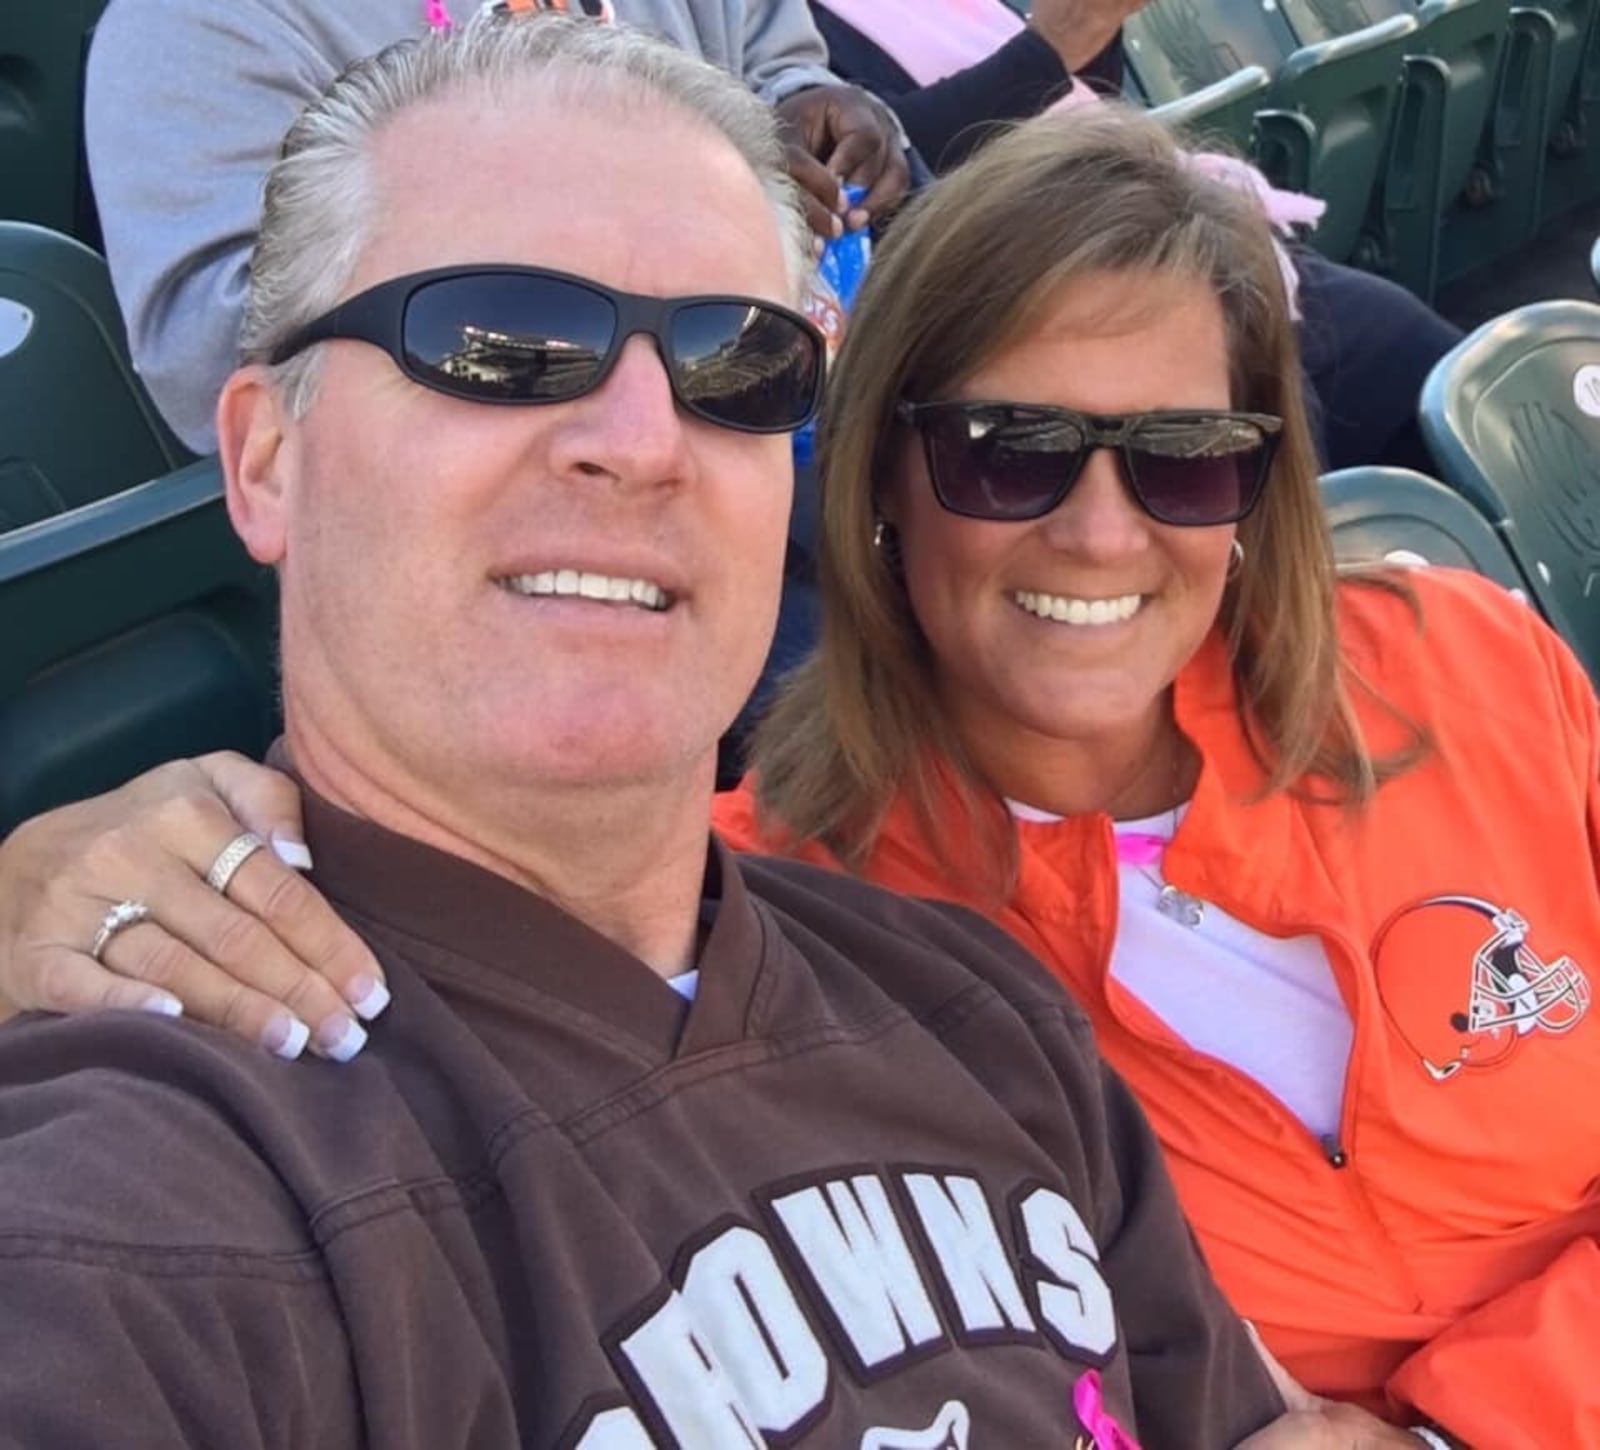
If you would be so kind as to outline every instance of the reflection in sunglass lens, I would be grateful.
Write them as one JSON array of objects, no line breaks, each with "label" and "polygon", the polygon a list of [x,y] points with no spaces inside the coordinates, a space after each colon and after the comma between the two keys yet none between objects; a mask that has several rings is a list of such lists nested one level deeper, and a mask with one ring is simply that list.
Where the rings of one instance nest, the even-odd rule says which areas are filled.
[{"label": "reflection in sunglass lens", "polygon": [[1259,449],[1251,453],[1217,457],[1171,458],[1136,452],[1134,461],[1139,493],[1150,512],[1159,520],[1178,525],[1207,525],[1239,518],[1258,471]]},{"label": "reflection in sunglass lens", "polygon": [[952,410],[927,421],[926,430],[934,488],[944,506],[958,513],[1001,521],[1036,518],[1054,506],[1081,464],[1084,434],[1068,419],[1009,410],[989,412]]},{"label": "reflection in sunglass lens", "polygon": [[1131,442],[1135,489],[1147,508],[1160,521],[1187,526],[1202,526],[1235,520],[1247,512],[1253,503],[1263,471],[1265,437],[1255,424],[1237,418],[1148,419],[1138,428]]},{"label": "reflection in sunglass lens", "polygon": [[447,391],[475,397],[513,401],[555,401],[579,395],[591,385],[611,345],[616,327],[615,309],[607,298],[561,279],[490,274],[445,279],[422,286],[409,298],[404,319],[404,343],[409,366]]},{"label": "reflection in sunglass lens", "polygon": [[778,430],[796,427],[808,417],[816,390],[821,359],[814,338],[793,320],[778,312],[750,304],[707,302],[678,307],[671,322],[671,366],[679,398],[683,405],[713,421],[745,429]]}]

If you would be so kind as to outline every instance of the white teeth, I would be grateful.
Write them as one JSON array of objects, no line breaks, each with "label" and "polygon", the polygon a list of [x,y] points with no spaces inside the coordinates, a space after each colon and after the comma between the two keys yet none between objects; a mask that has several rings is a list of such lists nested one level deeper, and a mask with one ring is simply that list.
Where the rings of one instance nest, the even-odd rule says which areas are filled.
[{"label": "white teeth", "polygon": [[522,596],[577,597],[599,601],[636,604],[652,611],[664,610],[671,605],[671,597],[655,583],[641,579],[609,576],[570,569],[504,577],[494,581],[501,587]]},{"label": "white teeth", "polygon": [[1111,598],[1088,599],[1029,591],[1017,591],[1013,597],[1018,606],[1025,611],[1038,617],[1074,626],[1097,626],[1123,622],[1132,618],[1142,606],[1143,597],[1137,593]]}]

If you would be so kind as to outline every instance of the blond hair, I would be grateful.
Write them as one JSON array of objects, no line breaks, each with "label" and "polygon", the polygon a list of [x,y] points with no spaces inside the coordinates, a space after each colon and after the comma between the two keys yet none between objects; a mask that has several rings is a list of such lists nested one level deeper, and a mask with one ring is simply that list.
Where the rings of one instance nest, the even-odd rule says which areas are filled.
[{"label": "blond hair", "polygon": [[[1015,831],[997,795],[980,777],[938,702],[933,660],[892,559],[873,546],[877,486],[896,435],[896,403],[942,397],[1022,332],[1045,299],[1092,273],[1143,272],[1202,282],[1219,297],[1225,319],[1234,407],[1282,417],[1282,438],[1264,500],[1238,528],[1247,563],[1226,589],[1219,614],[1249,735],[1268,776],[1266,791],[1302,786],[1308,774],[1323,778],[1330,800],[1364,803],[1382,778],[1412,764],[1422,745],[1380,762],[1364,746],[1340,658],[1334,619],[1335,564],[1319,498],[1316,460],[1305,417],[1293,324],[1269,228],[1253,198],[1194,169],[1164,126],[1137,113],[1106,104],[1038,118],[1003,135],[921,197],[897,220],[864,285],[832,383],[821,448],[821,645],[787,681],[756,733],[751,753],[763,826],[784,839],[821,841],[851,870],[864,866],[887,808],[907,795],[929,845],[969,841],[961,861],[994,860],[994,892],[1009,892],[1016,861]],[[952,784],[968,820],[942,819]]]}]

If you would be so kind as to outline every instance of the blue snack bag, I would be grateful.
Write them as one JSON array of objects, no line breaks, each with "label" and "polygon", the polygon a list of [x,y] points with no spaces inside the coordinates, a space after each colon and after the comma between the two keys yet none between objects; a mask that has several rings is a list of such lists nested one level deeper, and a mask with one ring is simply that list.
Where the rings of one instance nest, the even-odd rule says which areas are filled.
[{"label": "blue snack bag", "polygon": [[[867,228],[847,232],[826,244],[808,286],[802,306],[804,313],[821,331],[827,345],[827,355],[830,365],[844,337],[849,312],[852,308],[871,258],[871,239]],[[815,450],[815,423],[810,423],[793,435],[794,461],[798,467],[812,463]],[[850,206],[857,206],[867,192],[865,187],[848,184],[841,188]]]}]

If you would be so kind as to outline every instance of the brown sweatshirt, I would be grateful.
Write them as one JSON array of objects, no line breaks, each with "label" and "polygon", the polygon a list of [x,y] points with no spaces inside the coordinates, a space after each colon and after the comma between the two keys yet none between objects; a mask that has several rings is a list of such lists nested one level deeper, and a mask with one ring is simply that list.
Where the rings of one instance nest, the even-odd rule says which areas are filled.
[{"label": "brown sweatshirt", "polygon": [[622,949],[513,883],[311,800],[306,803],[317,881],[383,960],[395,1001],[354,1064],[281,1063],[204,1026],[119,1014],[20,1021],[0,1031],[0,1446],[302,1450],[795,1445],[891,1450],[1114,1445],[1113,1423],[1147,1447],[1227,1447],[1280,1412],[1280,1402],[1195,1252],[1143,1116],[1097,1056],[1083,1018],[1005,934],[961,909],[910,902],[830,873],[710,851],[699,993],[692,1005]]}]

